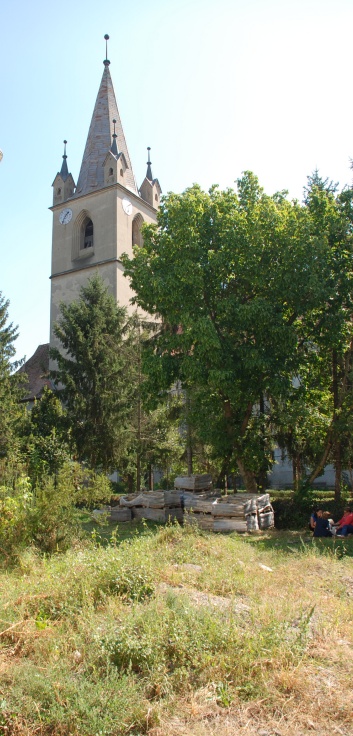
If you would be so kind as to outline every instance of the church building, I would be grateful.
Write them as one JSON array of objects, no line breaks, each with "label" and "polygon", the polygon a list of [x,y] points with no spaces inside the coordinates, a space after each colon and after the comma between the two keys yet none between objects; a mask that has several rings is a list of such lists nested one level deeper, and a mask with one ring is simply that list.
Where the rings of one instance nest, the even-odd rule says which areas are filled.
[{"label": "church building", "polygon": [[103,63],[104,69],[92,117],[77,183],[68,169],[66,149],[66,141],[61,169],[53,181],[53,225],[51,275],[50,346],[55,344],[56,339],[52,329],[59,316],[60,302],[69,303],[79,298],[80,289],[94,273],[98,272],[104,282],[119,303],[131,310],[130,301],[132,294],[128,280],[124,278],[121,256],[124,252],[132,256],[132,246],[141,244],[141,227],[143,223],[155,223],[157,210],[160,202],[161,189],[158,180],[153,178],[149,150],[146,176],[139,189],[136,182],[119,113],[110,72],[110,61],[106,58]]}]

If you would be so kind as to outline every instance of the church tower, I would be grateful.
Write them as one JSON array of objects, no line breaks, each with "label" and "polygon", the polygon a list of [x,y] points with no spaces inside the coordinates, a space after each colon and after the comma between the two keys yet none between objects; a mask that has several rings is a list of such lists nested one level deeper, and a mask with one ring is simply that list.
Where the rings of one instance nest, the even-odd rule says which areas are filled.
[{"label": "church tower", "polygon": [[133,295],[128,281],[123,274],[123,267],[120,260],[122,253],[132,254],[132,246],[141,244],[141,227],[143,223],[155,223],[161,192],[158,180],[152,177],[149,149],[146,176],[139,192],[135,179],[117,105],[109,67],[111,62],[105,57],[103,74],[94,109],[76,188],[74,180],[67,166],[66,141],[61,169],[53,181],[53,220],[51,286],[50,342],[53,346],[56,341],[52,327],[58,319],[60,303],[69,303],[79,297],[80,289],[94,273],[98,272],[118,302],[131,310],[130,300]]}]

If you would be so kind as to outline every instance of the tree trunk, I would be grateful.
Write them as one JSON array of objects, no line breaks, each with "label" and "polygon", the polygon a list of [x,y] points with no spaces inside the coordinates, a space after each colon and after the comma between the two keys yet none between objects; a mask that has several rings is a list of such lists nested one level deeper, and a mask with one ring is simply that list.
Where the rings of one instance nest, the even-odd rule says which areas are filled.
[{"label": "tree trunk", "polygon": [[256,479],[254,473],[251,471],[246,470],[242,460],[238,458],[237,462],[239,469],[244,481],[245,485],[247,491],[253,493],[257,493],[258,488],[257,487]]},{"label": "tree trunk", "polygon": [[267,471],[266,467],[265,450],[266,443],[265,438],[265,424],[264,420],[265,416],[265,403],[263,394],[261,392],[260,396],[259,403],[260,414],[262,418],[261,435],[261,445],[263,456],[258,476],[258,484],[260,488],[264,491],[266,490],[268,483]]},{"label": "tree trunk", "polygon": [[153,464],[149,463],[148,468],[148,487],[150,491],[153,491],[154,487],[154,477],[152,465]]},{"label": "tree trunk", "polygon": [[[334,438],[334,457],[335,479],[335,501],[340,503],[341,497],[341,480],[342,468],[341,445],[340,439],[336,435]],[[333,392],[334,408],[335,416],[339,408],[339,399],[338,376],[338,363],[337,352],[333,349],[332,358],[332,380]]]},{"label": "tree trunk", "polygon": [[335,500],[338,504],[341,500],[341,486],[342,468],[341,447],[341,443],[337,440],[334,450],[334,457],[335,479],[335,492],[334,494]]},{"label": "tree trunk", "polygon": [[264,491],[265,491],[268,485],[268,480],[267,473],[265,470],[261,469],[259,474],[258,477],[258,486]]},{"label": "tree trunk", "polygon": [[293,483],[293,487],[296,492],[298,489],[298,485],[297,468],[296,459],[293,455],[292,462],[292,467]]},{"label": "tree trunk", "polygon": [[187,426],[187,445],[186,449],[187,461],[187,473],[189,476],[193,474],[193,457],[191,439],[191,434],[190,429],[188,424]]},{"label": "tree trunk", "polygon": [[139,331],[138,354],[138,384],[137,407],[137,445],[136,468],[136,488],[138,494],[141,490],[141,363],[140,340],[140,324],[139,326]]},{"label": "tree trunk", "polygon": [[218,477],[216,481],[216,488],[224,488],[224,480],[226,475],[228,471],[229,463],[229,459],[227,456],[227,458],[223,460],[222,466],[219,473]]},{"label": "tree trunk", "polygon": [[299,453],[295,453],[293,456],[292,460],[293,476],[293,486],[295,491],[299,491],[299,486],[302,475],[302,464],[301,457]]},{"label": "tree trunk", "polygon": [[189,422],[190,400],[189,396],[187,394],[186,399],[187,420],[186,431],[186,446],[187,468],[187,473],[189,476],[193,474],[193,461],[192,440],[192,436],[191,427]]},{"label": "tree trunk", "polygon": [[332,424],[328,434],[326,445],[322,456],[318,464],[315,469],[310,476],[308,480],[309,485],[311,485],[317,477],[321,475],[324,468],[326,464],[333,445],[332,436],[333,428],[332,430]]}]

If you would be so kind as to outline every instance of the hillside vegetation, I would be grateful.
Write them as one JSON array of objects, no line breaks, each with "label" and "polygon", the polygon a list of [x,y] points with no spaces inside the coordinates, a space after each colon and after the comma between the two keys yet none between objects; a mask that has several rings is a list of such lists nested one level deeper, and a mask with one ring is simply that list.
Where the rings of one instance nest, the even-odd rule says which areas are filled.
[{"label": "hillside vegetation", "polygon": [[0,572],[1,599],[0,608],[0,735],[114,736],[146,734],[164,736],[255,734],[345,734],[352,733],[352,652],[353,540],[313,540],[306,534],[273,531],[263,536],[217,536],[175,526],[154,528],[144,525],[122,528],[105,547],[94,540],[48,558],[26,549],[13,569]]}]

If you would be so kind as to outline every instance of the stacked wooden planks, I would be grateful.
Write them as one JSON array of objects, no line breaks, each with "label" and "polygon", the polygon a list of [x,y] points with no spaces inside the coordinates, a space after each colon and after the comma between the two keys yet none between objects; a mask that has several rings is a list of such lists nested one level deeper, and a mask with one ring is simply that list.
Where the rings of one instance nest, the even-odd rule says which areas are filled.
[{"label": "stacked wooden planks", "polygon": [[258,517],[259,529],[263,530],[274,526],[274,513],[273,508],[270,502],[269,494],[265,494],[258,499]]},{"label": "stacked wooden planks", "polygon": [[120,506],[115,506],[111,507],[110,514],[110,521],[124,522],[132,520],[132,514],[131,509],[123,507],[119,505]]},{"label": "stacked wooden planks", "polygon": [[174,483],[174,487],[179,490],[183,490],[195,492],[208,491],[212,488],[212,476],[209,474],[201,474],[203,475],[198,475],[182,476],[176,477]]},{"label": "stacked wooden planks", "polygon": [[196,524],[204,529],[210,529],[216,532],[232,531],[243,532],[267,528],[274,525],[273,511],[270,502],[269,493],[258,497],[253,494],[240,493],[233,495],[221,497],[207,496],[195,496],[191,494],[185,494],[185,508],[188,512],[185,518],[186,523]]},{"label": "stacked wooden planks", "polygon": [[[167,491],[152,491],[120,497],[120,513],[130,514],[130,518],[138,520],[143,518],[158,522],[165,523],[170,520],[177,520],[189,524],[196,525],[203,529],[217,532],[238,531],[236,532],[256,531],[274,526],[274,516],[268,493],[260,496],[247,493],[242,493],[226,496],[208,492],[202,493],[176,489]],[[119,512],[113,509],[117,520],[126,520],[119,516]]]},{"label": "stacked wooden planks", "polygon": [[181,506],[180,491],[170,490],[168,491],[152,491],[121,497],[120,502],[121,506],[130,509],[133,519],[147,519],[164,523],[170,520],[176,519],[181,522],[183,518],[183,512]]}]

